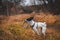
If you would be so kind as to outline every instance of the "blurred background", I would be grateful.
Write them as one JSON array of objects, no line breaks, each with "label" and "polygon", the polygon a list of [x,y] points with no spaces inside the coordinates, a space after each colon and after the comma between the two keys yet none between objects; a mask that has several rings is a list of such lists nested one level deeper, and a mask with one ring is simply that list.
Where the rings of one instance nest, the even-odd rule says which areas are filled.
[{"label": "blurred background", "polygon": [[[0,40],[60,40],[60,0],[0,0]],[[23,21],[27,18],[32,16],[34,16],[34,19],[32,20],[39,22],[46,22],[47,23],[46,36],[45,37],[42,35],[39,36],[34,33],[33,33],[32,29],[28,23],[23,24]]]},{"label": "blurred background", "polygon": [[0,16],[1,14],[9,16],[10,15],[19,14],[23,12],[28,13],[32,13],[33,11],[36,12],[45,11],[52,12],[54,14],[59,14],[60,12],[59,13],[60,7],[60,0],[0,0]]}]

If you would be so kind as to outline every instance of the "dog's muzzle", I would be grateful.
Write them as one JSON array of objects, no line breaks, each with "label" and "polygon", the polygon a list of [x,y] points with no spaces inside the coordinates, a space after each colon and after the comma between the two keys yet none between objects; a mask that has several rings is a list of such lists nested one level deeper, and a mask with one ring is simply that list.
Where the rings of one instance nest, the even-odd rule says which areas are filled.
[{"label": "dog's muzzle", "polygon": [[25,18],[24,22],[27,22]]}]

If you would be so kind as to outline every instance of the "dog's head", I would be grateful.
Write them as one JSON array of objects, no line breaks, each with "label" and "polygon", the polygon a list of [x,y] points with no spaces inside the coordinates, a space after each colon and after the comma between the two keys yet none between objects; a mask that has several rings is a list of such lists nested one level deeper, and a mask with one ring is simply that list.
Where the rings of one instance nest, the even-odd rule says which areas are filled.
[{"label": "dog's head", "polygon": [[24,20],[26,22],[33,20],[34,17],[31,17]]}]

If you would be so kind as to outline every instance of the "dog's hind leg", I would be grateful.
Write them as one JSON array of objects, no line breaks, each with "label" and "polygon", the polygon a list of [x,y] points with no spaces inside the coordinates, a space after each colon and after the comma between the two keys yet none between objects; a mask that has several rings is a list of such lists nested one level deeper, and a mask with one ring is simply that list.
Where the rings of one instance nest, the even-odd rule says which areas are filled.
[{"label": "dog's hind leg", "polygon": [[45,37],[46,27],[42,27],[42,32]]}]

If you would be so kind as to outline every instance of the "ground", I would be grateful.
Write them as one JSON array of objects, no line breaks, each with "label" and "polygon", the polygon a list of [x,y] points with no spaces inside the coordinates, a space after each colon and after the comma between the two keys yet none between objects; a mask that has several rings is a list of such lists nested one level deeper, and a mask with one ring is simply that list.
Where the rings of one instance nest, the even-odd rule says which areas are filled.
[{"label": "ground", "polygon": [[[60,18],[60,15],[53,15],[53,14],[47,12],[47,13],[44,13],[45,12],[37,13],[34,16],[34,20],[38,22],[39,21],[39,22],[44,22],[45,21],[47,24],[46,36],[45,37],[43,35],[40,35],[40,36],[35,34],[35,33],[33,33],[31,27],[26,22],[23,27],[23,20],[33,15],[33,14],[19,14],[19,15],[12,15],[12,16],[9,16],[7,17],[7,16],[0,15],[0,40],[60,40],[60,19],[59,18]],[[27,27],[24,27],[24,26],[27,26]],[[27,25],[28,25],[28,26]]]}]

